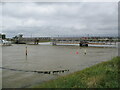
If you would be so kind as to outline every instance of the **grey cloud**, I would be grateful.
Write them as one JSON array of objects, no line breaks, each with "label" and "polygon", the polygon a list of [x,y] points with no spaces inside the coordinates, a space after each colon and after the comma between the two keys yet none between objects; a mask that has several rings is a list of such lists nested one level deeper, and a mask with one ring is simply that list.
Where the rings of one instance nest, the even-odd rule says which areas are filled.
[{"label": "grey cloud", "polygon": [[9,26],[8,28],[4,28],[3,31],[12,36],[12,33],[16,33],[15,34],[19,33],[23,33],[26,35],[28,35],[28,33],[34,33],[32,34],[38,36],[53,35],[60,35],[64,34],[72,35],[91,34],[93,34],[98,33],[103,34],[107,32],[109,34],[117,33],[117,13],[118,15],[117,8],[117,3],[97,3],[93,2],[87,3],[88,2],[80,3],[72,3],[68,2],[70,3],[5,3],[3,6],[3,10],[4,20],[3,24]]}]

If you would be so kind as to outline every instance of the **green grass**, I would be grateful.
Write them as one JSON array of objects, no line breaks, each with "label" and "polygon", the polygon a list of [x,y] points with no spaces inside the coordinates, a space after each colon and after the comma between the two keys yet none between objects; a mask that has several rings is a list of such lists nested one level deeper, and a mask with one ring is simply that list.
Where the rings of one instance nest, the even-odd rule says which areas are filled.
[{"label": "green grass", "polygon": [[[57,79],[48,81],[44,83],[33,87],[34,88],[120,88],[120,86],[118,82],[119,80],[120,82],[120,77],[119,79],[120,72],[119,67],[120,69],[120,57],[116,57],[112,59],[112,60],[100,63],[85,69],[81,71],[76,72],[65,76],[60,77]],[[119,75],[118,74],[119,72]]]},{"label": "green grass", "polygon": [[43,41],[39,41],[39,43],[42,42],[52,42],[50,40],[47,40]]}]

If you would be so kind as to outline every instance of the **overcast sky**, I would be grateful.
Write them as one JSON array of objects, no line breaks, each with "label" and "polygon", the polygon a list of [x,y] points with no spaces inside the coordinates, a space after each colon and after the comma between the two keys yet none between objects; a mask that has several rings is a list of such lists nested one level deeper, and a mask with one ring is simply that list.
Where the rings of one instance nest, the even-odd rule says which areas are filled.
[{"label": "overcast sky", "polygon": [[62,3],[50,3],[44,2],[46,3],[41,2],[35,3],[29,2],[26,3],[2,3],[1,2],[0,7],[2,11],[1,17],[2,21],[0,24],[2,24],[2,33],[7,33],[5,34],[9,37],[12,37],[18,34],[18,33],[22,33],[25,36],[57,36],[57,35],[61,36],[65,36],[65,35],[69,36],[88,35],[89,33],[89,36],[100,35],[117,35],[118,31],[118,3],[116,2],[86,2],[76,3],[72,2]]}]

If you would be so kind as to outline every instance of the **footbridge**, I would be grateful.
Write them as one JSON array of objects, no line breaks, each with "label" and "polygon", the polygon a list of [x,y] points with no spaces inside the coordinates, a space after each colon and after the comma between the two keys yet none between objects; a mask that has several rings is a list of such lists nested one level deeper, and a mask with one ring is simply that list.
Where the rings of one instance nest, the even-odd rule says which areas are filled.
[{"label": "footbridge", "polygon": [[52,39],[51,37],[52,45],[63,44],[79,44],[79,46],[88,46],[88,44],[101,45],[109,45],[116,44],[117,41],[119,41],[115,38],[103,37],[53,37]]}]

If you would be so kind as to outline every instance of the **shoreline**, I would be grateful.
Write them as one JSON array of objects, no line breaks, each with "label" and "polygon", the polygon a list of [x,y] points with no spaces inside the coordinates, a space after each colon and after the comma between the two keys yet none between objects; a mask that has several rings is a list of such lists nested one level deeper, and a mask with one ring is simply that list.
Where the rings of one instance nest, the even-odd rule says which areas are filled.
[{"label": "shoreline", "polygon": [[[102,87],[100,88],[107,88],[105,87],[113,88],[111,87],[116,88],[120,87],[118,84],[116,86],[117,81],[116,81],[118,78],[117,76],[119,75],[117,74],[114,76],[113,72],[116,73],[118,72],[115,70],[119,69],[117,68],[120,62],[120,57],[116,56],[118,57],[115,57],[111,60],[102,62],[91,66],[79,71],[74,72],[64,76],[60,76],[56,79],[50,80],[44,82],[39,85],[38,84],[30,87],[35,88],[94,88],[94,87],[98,88]],[[112,81],[114,81],[115,82],[109,82],[112,80],[106,81],[104,80],[108,79],[108,76],[110,80],[110,77],[116,77],[116,79]],[[74,83],[77,82],[79,83],[80,82],[76,79],[78,79],[82,82],[83,82],[87,85],[85,87],[84,85],[82,86],[78,86],[82,84],[80,84]],[[87,78],[84,80],[89,80],[87,81],[85,82],[81,80],[83,79],[83,78]],[[95,79],[99,79],[98,80],[94,80],[96,81],[94,82],[91,81]],[[68,85],[69,83],[70,82],[73,84]],[[109,85],[105,84],[107,83],[111,84]],[[101,81],[105,82],[104,83],[104,86],[103,83]],[[79,75],[81,78],[78,77]],[[110,85],[113,84],[113,86]],[[74,86],[76,87],[71,87]],[[78,78],[76,78],[77,76]],[[66,83],[65,81],[66,79]],[[64,82],[64,86],[63,84]],[[71,80],[72,79],[74,80]],[[87,84],[86,83],[87,82]]]}]

